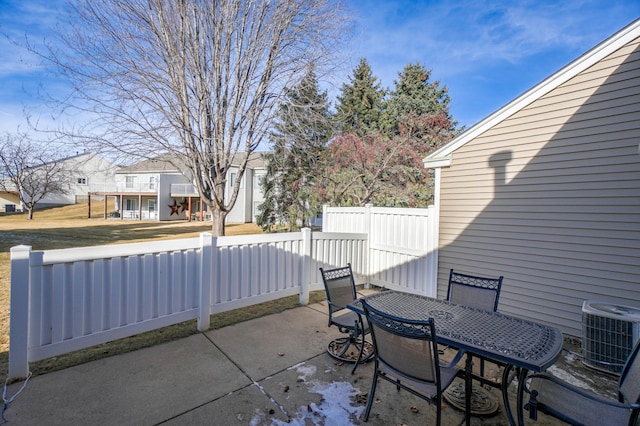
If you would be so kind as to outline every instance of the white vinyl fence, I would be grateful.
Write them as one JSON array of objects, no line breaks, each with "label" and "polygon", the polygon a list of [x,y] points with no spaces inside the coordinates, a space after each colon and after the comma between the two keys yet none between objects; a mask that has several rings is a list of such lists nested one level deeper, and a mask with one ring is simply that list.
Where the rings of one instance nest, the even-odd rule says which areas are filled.
[{"label": "white vinyl fence", "polygon": [[323,232],[353,232],[364,233],[369,236],[369,246],[367,255],[369,267],[367,273],[369,283],[383,287],[435,297],[437,292],[437,227],[433,205],[425,209],[408,208],[358,207],[346,208],[325,206],[323,210]]},{"label": "white vinyl fence", "polygon": [[197,318],[198,330],[208,330],[212,314],[297,294],[303,304],[308,303],[310,291],[323,289],[319,267],[331,268],[351,263],[358,284],[369,283],[389,288],[435,296],[437,271],[437,237],[431,209],[353,208],[324,208],[322,233],[306,229],[296,233],[214,237],[205,232],[198,238],[32,252],[30,245],[11,248],[11,306],[9,379],[26,377],[31,362]]},{"label": "white vinyl fence", "polygon": [[368,236],[363,233],[313,233],[308,228],[296,233],[216,237],[203,233],[199,238],[33,252],[29,246],[19,246],[11,248],[11,319],[9,365],[9,379],[26,377],[31,362],[196,318],[200,331],[209,328],[211,314],[297,294],[302,303],[308,303],[309,291],[324,288],[317,268],[342,266],[351,262],[358,283],[366,281],[368,273]]}]

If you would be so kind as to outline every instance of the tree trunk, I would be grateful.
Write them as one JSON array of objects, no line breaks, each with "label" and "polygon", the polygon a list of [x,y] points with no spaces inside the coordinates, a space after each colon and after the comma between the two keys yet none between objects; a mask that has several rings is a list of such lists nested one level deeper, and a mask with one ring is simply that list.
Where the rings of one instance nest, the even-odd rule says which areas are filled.
[{"label": "tree trunk", "polygon": [[28,220],[32,220],[33,218],[33,208],[29,208],[27,209],[28,211]]},{"label": "tree trunk", "polygon": [[212,234],[215,236],[225,236],[225,219],[228,213],[220,210],[221,209],[212,209]]}]

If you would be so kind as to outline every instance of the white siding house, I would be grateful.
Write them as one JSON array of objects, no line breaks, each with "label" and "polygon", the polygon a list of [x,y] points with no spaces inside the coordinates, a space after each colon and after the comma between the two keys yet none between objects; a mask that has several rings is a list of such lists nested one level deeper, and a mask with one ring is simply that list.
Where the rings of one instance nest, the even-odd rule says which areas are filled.
[{"label": "white siding house", "polygon": [[17,191],[0,191],[0,212],[13,212],[20,208],[20,200]]},{"label": "white siding house", "polygon": [[[115,175],[115,185],[111,188],[96,194],[101,196],[114,197],[118,217],[125,219],[156,220],[204,220],[209,217],[192,181],[186,177],[188,171],[180,170],[165,157],[161,156],[153,159],[144,160],[132,165],[118,169]],[[240,192],[235,205],[227,217],[227,223],[251,223],[255,216],[254,210],[256,202],[262,202],[262,193],[257,177],[264,173],[264,159],[261,153],[252,153],[241,182]],[[227,198],[238,173],[238,167],[233,165],[227,173]]]},{"label": "white siding house", "polygon": [[493,276],[505,275],[499,306],[499,311],[559,325],[565,333],[577,336],[581,334],[581,307],[584,300],[592,299],[640,307],[640,23],[639,19],[603,42],[424,159],[424,166],[435,169],[435,205],[439,223],[438,295],[445,298],[449,270]]},{"label": "white siding house", "polygon": [[[48,194],[42,200],[38,202],[36,208],[41,208],[73,204],[86,201],[90,192],[102,191],[113,185],[115,169],[118,167],[95,153],[84,153],[62,159],[58,161],[67,175],[65,185],[68,190],[65,194]],[[20,204],[17,191],[0,193],[0,203],[4,212],[9,206],[18,210],[25,210]]]}]

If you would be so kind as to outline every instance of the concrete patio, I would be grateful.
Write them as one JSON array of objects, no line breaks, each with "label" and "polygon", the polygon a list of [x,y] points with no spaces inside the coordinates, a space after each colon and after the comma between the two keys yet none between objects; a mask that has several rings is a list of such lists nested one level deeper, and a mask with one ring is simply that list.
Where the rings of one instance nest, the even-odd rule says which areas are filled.
[{"label": "concrete patio", "polygon": [[[92,362],[32,378],[3,414],[7,422],[18,425],[64,425],[87,424],[114,425],[202,425],[334,425],[365,424],[358,419],[364,409],[372,375],[372,363],[359,366],[355,374],[351,374],[352,365],[336,363],[325,351],[327,342],[340,335],[335,327],[327,328],[327,306],[323,302],[297,308],[133,352]],[[393,385],[380,382],[368,425],[400,425],[431,424],[435,423],[435,408],[406,392],[398,393]],[[585,385],[604,395],[615,396],[616,378],[587,369],[572,352],[565,352],[552,371],[566,379]],[[499,391],[491,388],[490,393],[499,404],[499,412],[489,417],[472,417],[473,425],[507,425]],[[464,414],[445,403],[443,407],[443,425],[460,425],[464,423]],[[541,414],[537,422],[527,421],[531,425],[557,425],[562,423]],[[8,386],[7,399],[17,392],[21,382]]]}]

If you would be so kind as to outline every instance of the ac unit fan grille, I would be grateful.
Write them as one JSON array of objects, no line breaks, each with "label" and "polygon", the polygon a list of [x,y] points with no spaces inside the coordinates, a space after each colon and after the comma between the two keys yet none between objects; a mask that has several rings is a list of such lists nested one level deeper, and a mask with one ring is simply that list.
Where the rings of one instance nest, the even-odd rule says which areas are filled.
[{"label": "ac unit fan grille", "polygon": [[637,333],[636,323],[629,321],[595,315],[583,312],[583,338],[584,364],[592,368],[615,374],[620,375],[627,359],[635,343],[635,337]]}]

